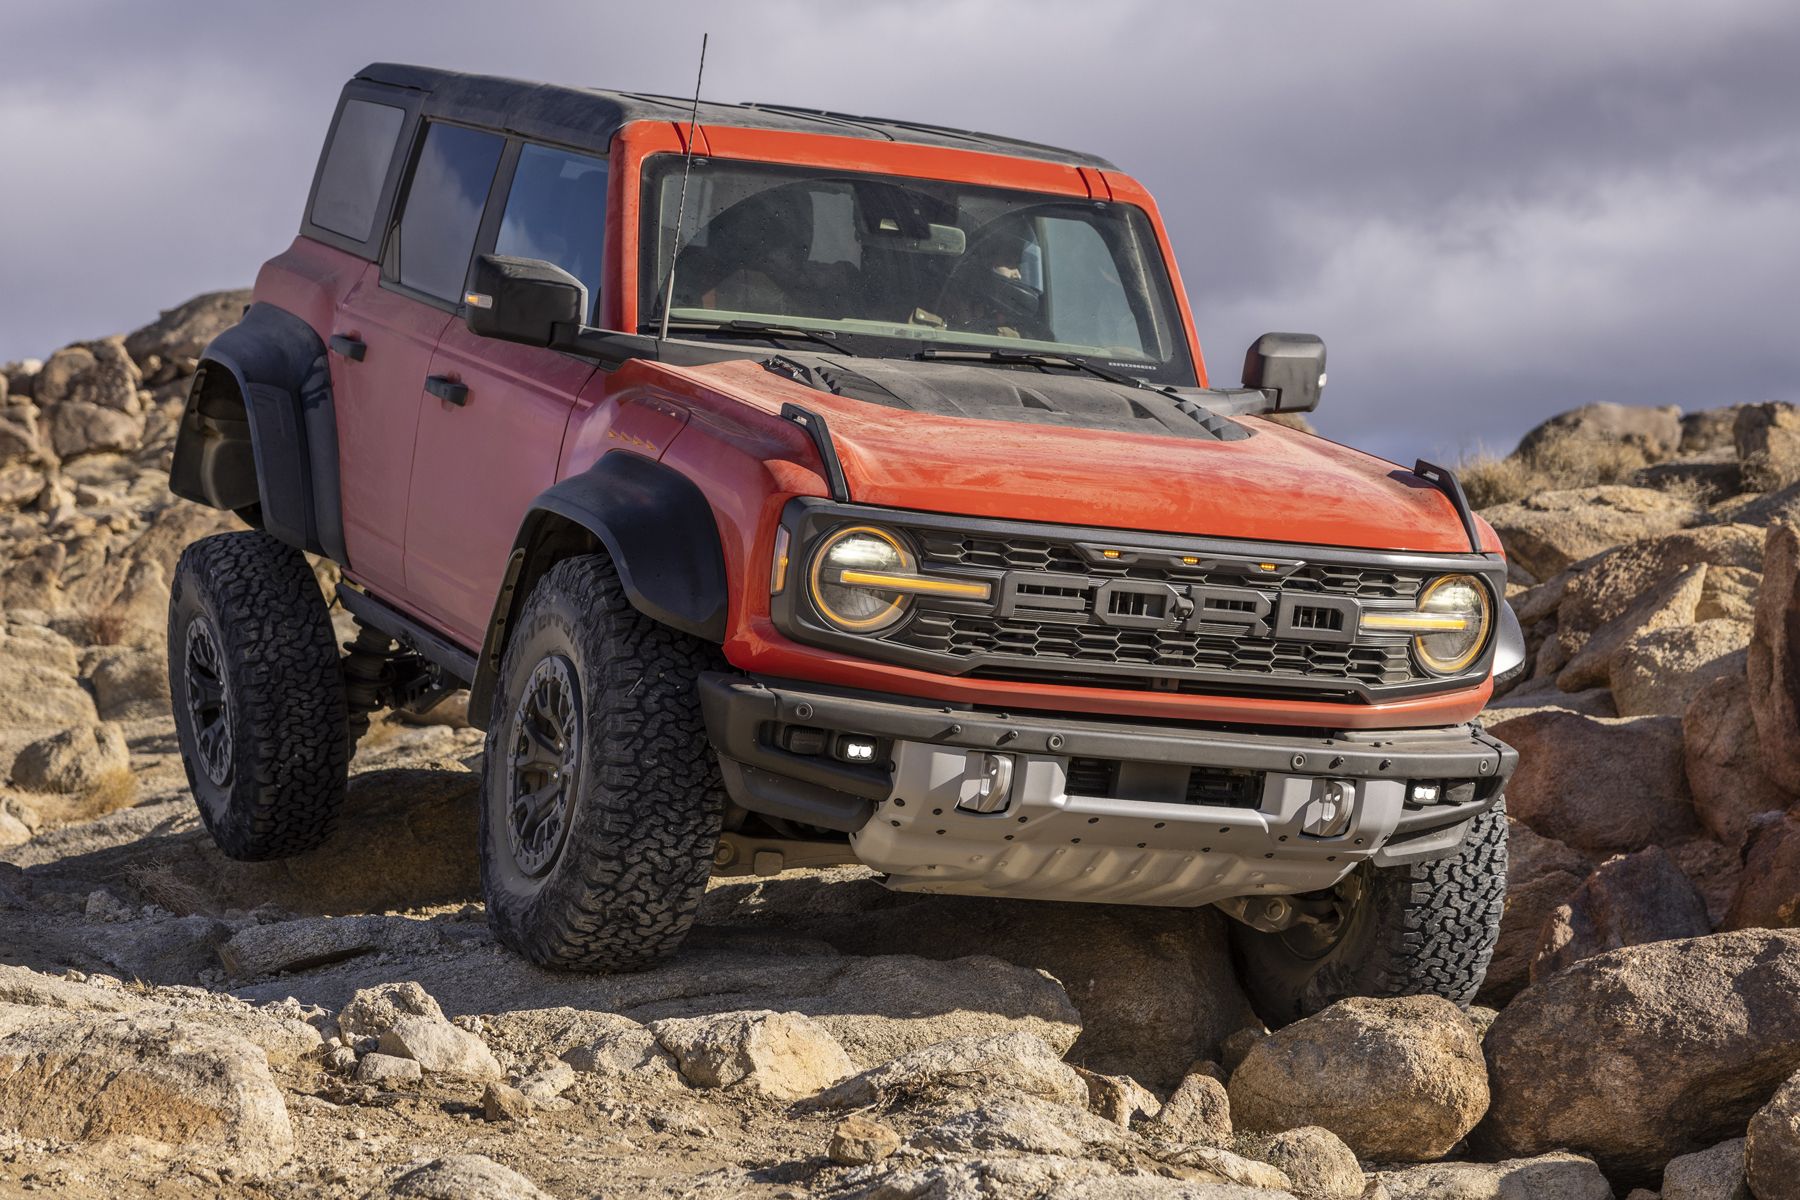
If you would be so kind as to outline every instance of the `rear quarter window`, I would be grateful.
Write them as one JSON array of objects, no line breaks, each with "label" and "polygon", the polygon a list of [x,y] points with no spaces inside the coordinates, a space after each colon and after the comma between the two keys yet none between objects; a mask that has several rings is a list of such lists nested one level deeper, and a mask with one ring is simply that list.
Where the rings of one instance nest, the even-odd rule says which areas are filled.
[{"label": "rear quarter window", "polygon": [[311,213],[312,224],[360,242],[370,238],[379,206],[382,189],[406,113],[399,107],[362,100],[349,100],[344,104],[323,163]]}]

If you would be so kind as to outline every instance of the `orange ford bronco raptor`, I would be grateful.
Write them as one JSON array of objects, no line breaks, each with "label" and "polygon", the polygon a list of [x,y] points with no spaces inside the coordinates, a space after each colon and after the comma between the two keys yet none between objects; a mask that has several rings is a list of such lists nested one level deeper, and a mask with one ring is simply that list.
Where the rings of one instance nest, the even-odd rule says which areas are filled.
[{"label": "orange ford bronco raptor", "polygon": [[[189,546],[173,580],[170,679],[187,771],[207,828],[233,858],[272,859],[319,846],[344,796],[350,750],[378,708],[419,708],[466,686],[472,722],[487,729],[480,852],[489,919],[500,940],[543,965],[620,970],[653,964],[681,945],[710,875],[859,861],[902,890],[1223,909],[1230,917],[1248,984],[1270,1021],[1288,1020],[1349,994],[1475,995],[1498,931],[1506,857],[1502,789],[1516,755],[1475,723],[1496,674],[1518,668],[1523,641],[1505,603],[1502,547],[1441,467],[1403,468],[1263,418],[1314,408],[1326,378],[1321,341],[1270,333],[1250,348],[1240,388],[1210,385],[1165,230],[1147,191],[1104,159],[985,134],[779,106],[702,104],[380,63],[344,87],[296,240],[260,270],[251,307],[206,350],[180,430],[170,478],[177,495],[236,512],[253,528]],[[341,565],[339,600],[361,629],[341,651],[304,553]]]}]

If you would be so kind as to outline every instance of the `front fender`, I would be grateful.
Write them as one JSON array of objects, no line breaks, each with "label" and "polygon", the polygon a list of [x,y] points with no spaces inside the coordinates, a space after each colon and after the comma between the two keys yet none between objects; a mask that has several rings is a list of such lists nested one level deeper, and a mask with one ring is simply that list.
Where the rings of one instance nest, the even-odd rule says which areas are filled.
[{"label": "front fender", "polygon": [[558,483],[537,496],[521,524],[471,685],[470,720],[485,728],[509,631],[535,583],[558,561],[572,555],[603,550],[613,561],[630,604],[655,621],[708,641],[721,644],[726,636],[729,594],[722,545],[712,507],[698,486],[674,468],[630,451],[612,450],[586,471]]},{"label": "front fender", "polygon": [[215,338],[204,351],[178,434],[171,469],[171,489],[179,496],[215,507],[239,509],[259,504],[264,529],[284,542],[347,564],[342,531],[335,415],[326,347],[309,323],[269,303],[251,304],[242,320]]}]

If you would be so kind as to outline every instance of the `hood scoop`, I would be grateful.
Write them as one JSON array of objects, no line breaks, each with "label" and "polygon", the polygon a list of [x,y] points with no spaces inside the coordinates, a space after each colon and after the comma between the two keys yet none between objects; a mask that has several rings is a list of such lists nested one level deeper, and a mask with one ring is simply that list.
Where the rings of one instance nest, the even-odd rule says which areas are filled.
[{"label": "hood scoop", "polygon": [[1193,400],[1072,373],[995,366],[859,359],[852,365],[827,356],[779,355],[763,361],[764,368],[818,391],[892,408],[942,416],[1218,441],[1237,441],[1253,436],[1250,429],[1204,406],[1205,391],[1192,389]]}]

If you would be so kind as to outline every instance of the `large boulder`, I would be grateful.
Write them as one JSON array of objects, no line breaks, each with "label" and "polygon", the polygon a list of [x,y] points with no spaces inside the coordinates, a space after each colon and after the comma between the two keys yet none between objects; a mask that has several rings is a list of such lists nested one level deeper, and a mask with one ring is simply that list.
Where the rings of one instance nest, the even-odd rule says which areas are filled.
[{"label": "large boulder", "polygon": [[1274,1166],[1289,1178],[1292,1190],[1300,1200],[1359,1200],[1365,1193],[1365,1180],[1357,1155],[1335,1134],[1319,1126],[1304,1126],[1270,1135],[1254,1135],[1239,1140],[1234,1150],[1245,1157]]},{"label": "large boulder", "polygon": [[500,1066],[485,1043],[480,1037],[442,1019],[429,1016],[408,1016],[399,1019],[379,1037],[378,1046],[381,1053],[416,1061],[424,1073],[483,1081],[498,1080],[503,1076]]},{"label": "large boulder", "polygon": [[1546,709],[1494,725],[1490,732],[1520,751],[1520,763],[1507,787],[1509,812],[1538,832],[1592,853],[1627,851],[1692,835],[1698,827],[1683,771],[1681,721],[1673,716],[1605,719]]},{"label": "large boulder", "polygon": [[1757,1200],[1800,1200],[1800,1075],[1787,1080],[1749,1121],[1744,1148],[1744,1166],[1748,1185]]},{"label": "large boulder", "polygon": [[47,628],[0,615],[0,733],[13,729],[36,731],[94,724],[97,715],[93,700],[77,681],[79,666],[77,650],[69,640]]},{"label": "large boulder", "polygon": [[1764,531],[1755,525],[1725,524],[1687,529],[1623,546],[1582,567],[1565,584],[1557,608],[1558,636],[1580,638],[1628,611],[1635,602],[1658,584],[1693,566],[1732,567],[1758,572],[1762,566]]},{"label": "large boulder", "polygon": [[12,780],[15,786],[30,791],[72,794],[88,792],[129,771],[129,752],[121,730],[116,724],[104,724],[68,728],[26,745],[15,758],[12,769]]},{"label": "large boulder", "polygon": [[203,293],[174,308],[162,311],[156,320],[136,330],[124,339],[124,348],[141,367],[153,355],[165,361],[198,357],[212,339],[239,320],[251,299],[249,289],[239,289]]},{"label": "large boulder", "polygon": [[1707,1149],[1676,1157],[1663,1170],[1660,1200],[1753,1200],[1746,1186],[1745,1155],[1745,1138],[1736,1138]]},{"label": "large boulder", "polygon": [[1515,502],[1489,507],[1483,514],[1505,542],[1509,557],[1538,579],[1547,579],[1565,568],[1618,545],[1679,530],[1699,520],[1702,510],[1692,502],[1658,490],[1617,485],[1605,485],[1539,493]]},{"label": "large boulder", "polygon": [[1529,976],[1534,982],[1592,956],[1626,946],[1704,935],[1711,932],[1706,906],[1693,885],[1661,846],[1655,846],[1608,860],[1574,890],[1564,903],[1553,910],[1541,931],[1539,945]]},{"label": "large boulder", "polygon": [[1760,814],[1783,811],[1798,798],[1776,785],[1763,769],[1758,732],[1751,709],[1747,676],[1735,672],[1710,681],[1693,696],[1683,716],[1683,764],[1696,814],[1707,831],[1730,849],[1741,847]]},{"label": "large boulder", "polygon": [[0,1127],[19,1137],[64,1142],[157,1144],[178,1160],[227,1164],[245,1174],[264,1174],[284,1164],[296,1145],[283,1098],[272,1078],[264,1052],[241,1037],[207,1025],[144,1014],[50,1016],[40,1009],[0,1005]]},{"label": "large boulder", "polygon": [[1018,1093],[1085,1109],[1089,1090],[1080,1075],[1039,1038],[1025,1032],[989,1037],[961,1037],[928,1045],[844,1080],[821,1094],[817,1103],[830,1108],[865,1107],[932,1090],[951,1089],[981,1093]]},{"label": "large boulder", "polygon": [[1684,428],[1681,412],[1676,406],[1648,407],[1599,402],[1553,416],[1525,434],[1514,453],[1529,463],[1558,467],[1583,457],[1596,457],[1625,446],[1639,452],[1647,463],[1669,458],[1683,448]]},{"label": "large boulder", "polygon": [[1563,647],[1573,655],[1557,675],[1557,686],[1567,693],[1609,684],[1615,656],[1634,639],[1650,631],[1683,626],[1693,621],[1704,590],[1704,580],[1709,568],[1702,564],[1684,569],[1668,579],[1656,581],[1622,613],[1593,630],[1576,646],[1573,637],[1563,640]]},{"label": "large boulder", "polygon": [[1589,1158],[1565,1152],[1553,1152],[1537,1157],[1513,1159],[1492,1163],[1460,1162],[1431,1164],[1381,1172],[1376,1176],[1388,1200],[1614,1200],[1614,1191],[1596,1164]]},{"label": "large boulder", "polygon": [[1800,406],[1788,403],[1745,404],[1738,409],[1733,430],[1735,447],[1742,464],[1746,487],[1756,491],[1772,491],[1800,481]]},{"label": "large boulder", "polygon": [[[1256,1020],[1233,969],[1224,916],[1213,911],[1088,905],[1049,905],[991,898],[899,895],[866,878],[850,880],[791,875],[772,880],[714,888],[708,903],[720,906],[702,919],[787,928],[855,955],[918,955],[933,959],[996,954],[1024,969],[1045,972],[1061,982],[1079,1015],[1080,1038],[1069,1051],[1071,1060],[1097,1072],[1128,1076],[1158,1088],[1173,1088],[1191,1061],[1218,1058],[1221,1040]],[[859,1062],[873,1060],[835,1030]],[[912,986],[905,978],[895,978],[894,991]]]},{"label": "large boulder", "polygon": [[388,1186],[371,1194],[394,1200],[550,1200],[549,1196],[516,1171],[479,1154],[454,1154],[402,1169]]},{"label": "large boulder", "polygon": [[1756,723],[1764,770],[1777,785],[1790,793],[1800,793],[1800,529],[1786,524],[1770,527],[1765,540],[1763,582],[1758,598],[1753,634],[1749,647],[1748,670],[1751,709]]},{"label": "large boulder", "polygon": [[1723,922],[1725,929],[1800,927],[1800,808],[1795,808],[1782,818],[1766,819],[1756,826],[1745,848],[1744,864],[1737,888]]},{"label": "large boulder", "polygon": [[1146,1127],[1146,1134],[1179,1142],[1226,1146],[1231,1143],[1233,1132],[1228,1091],[1220,1080],[1205,1072],[1196,1070],[1189,1073],[1161,1107]]},{"label": "large boulder", "polygon": [[1761,570],[1731,566],[1708,566],[1701,598],[1695,614],[1697,620],[1724,619],[1749,622],[1754,620],[1755,604],[1761,581]]},{"label": "large boulder", "polygon": [[1743,677],[1751,628],[1747,622],[1719,618],[1640,634],[1625,644],[1611,662],[1611,688],[1620,717],[1651,715],[1682,716],[1695,695],[1715,679]]},{"label": "large boulder", "polygon": [[1481,1003],[1501,1007],[1529,983],[1534,962],[1538,956],[1545,926],[1581,884],[1583,876],[1564,870],[1554,870],[1514,883],[1509,872],[1508,887],[1499,936],[1478,998]]},{"label": "large boulder", "polygon": [[759,1010],[651,1022],[649,1032],[676,1058],[683,1076],[696,1087],[711,1088],[735,1086],[776,1099],[793,1100],[811,1096],[852,1074],[856,1068],[840,1044],[821,1026],[802,1014]]},{"label": "large boulder", "polygon": [[1565,1148],[1593,1155],[1609,1173],[1648,1178],[1678,1154],[1704,1149],[1741,1132],[1746,1121],[1800,1065],[1800,932],[1743,931],[1636,946],[1590,958],[1525,990],[1504,1009],[1485,1037],[1493,1101],[1478,1136],[1488,1151],[1505,1156],[1532,1155]]},{"label": "large boulder", "polygon": [[1384,999],[1350,998],[1259,1040],[1232,1075],[1229,1088],[1233,1126],[1248,1132],[1276,1132],[1308,1125],[1319,1125],[1338,1135],[1360,1157],[1383,1161],[1428,1161],[1443,1157],[1475,1127],[1488,1105],[1488,1087],[1478,1034],[1454,1004],[1435,995]]}]

